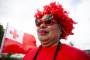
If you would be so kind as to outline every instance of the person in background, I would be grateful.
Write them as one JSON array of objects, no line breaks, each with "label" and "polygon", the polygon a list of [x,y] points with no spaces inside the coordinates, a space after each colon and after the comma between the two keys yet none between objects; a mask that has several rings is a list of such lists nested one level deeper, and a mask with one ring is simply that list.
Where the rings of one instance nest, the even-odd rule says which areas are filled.
[{"label": "person in background", "polygon": [[38,10],[36,14],[35,12],[35,23],[37,28],[37,32],[39,40],[41,43],[41,45],[37,48],[31,50],[24,56],[23,60],[90,60],[89,56],[83,51],[81,51],[81,50],[71,46],[65,44],[60,42],[61,39],[63,39],[67,40],[67,38],[69,35],[73,35],[74,33],[71,31],[75,28],[74,27],[73,25],[77,23],[71,18],[69,16],[67,12],[68,11],[65,11],[61,4],[58,3],[58,4],[55,2],[50,3],[49,5],[45,5],[43,11]]}]

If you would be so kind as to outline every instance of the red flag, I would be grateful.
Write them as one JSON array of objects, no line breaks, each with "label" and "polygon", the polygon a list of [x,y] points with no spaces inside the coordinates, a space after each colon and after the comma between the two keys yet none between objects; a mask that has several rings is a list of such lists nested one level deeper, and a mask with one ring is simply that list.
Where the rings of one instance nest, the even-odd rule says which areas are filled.
[{"label": "red flag", "polygon": [[13,28],[9,26],[6,30],[6,32],[5,32],[3,40],[4,40],[2,46],[3,46],[2,51],[2,52],[11,53],[25,53],[29,50],[28,49],[32,48],[36,48],[36,41],[33,35],[25,33],[15,29],[16,28]]}]

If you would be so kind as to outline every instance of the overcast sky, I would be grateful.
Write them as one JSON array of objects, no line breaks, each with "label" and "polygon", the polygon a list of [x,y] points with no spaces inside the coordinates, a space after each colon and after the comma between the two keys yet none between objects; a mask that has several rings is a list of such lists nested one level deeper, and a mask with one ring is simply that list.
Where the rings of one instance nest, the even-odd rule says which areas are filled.
[{"label": "overcast sky", "polygon": [[81,49],[90,49],[90,11],[89,13],[90,9],[90,0],[0,0],[0,23],[4,25],[4,29],[6,27],[7,23],[8,23],[16,28],[25,32],[27,32],[31,34],[35,35],[35,36],[37,40],[36,30],[35,30],[36,28],[34,24],[34,13],[35,13],[37,9],[42,9],[42,6],[47,4],[51,2],[52,1],[57,1],[62,4],[65,9],[70,13],[69,15],[77,22],[79,23],[76,26],[75,24],[75,28],[74,32],[75,34],[74,36],[70,36],[68,39],[68,41],[72,41],[70,42],[74,43],[74,46]]}]

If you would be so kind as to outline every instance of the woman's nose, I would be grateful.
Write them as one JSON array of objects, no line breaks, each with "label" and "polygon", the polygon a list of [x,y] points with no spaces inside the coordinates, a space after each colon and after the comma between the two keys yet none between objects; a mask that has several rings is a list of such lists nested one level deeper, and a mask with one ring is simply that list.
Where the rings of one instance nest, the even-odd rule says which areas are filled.
[{"label": "woman's nose", "polygon": [[40,28],[46,28],[46,24],[44,23],[43,22],[40,26]]}]

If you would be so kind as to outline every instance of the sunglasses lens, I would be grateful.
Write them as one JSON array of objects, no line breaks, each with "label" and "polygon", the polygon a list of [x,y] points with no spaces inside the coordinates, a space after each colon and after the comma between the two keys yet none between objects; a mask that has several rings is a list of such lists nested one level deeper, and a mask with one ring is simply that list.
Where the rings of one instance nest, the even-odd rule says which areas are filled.
[{"label": "sunglasses lens", "polygon": [[35,22],[36,26],[40,26],[40,24],[41,24],[39,20],[35,20]]},{"label": "sunglasses lens", "polygon": [[51,25],[52,21],[50,20],[46,20],[45,23],[47,25]]}]

